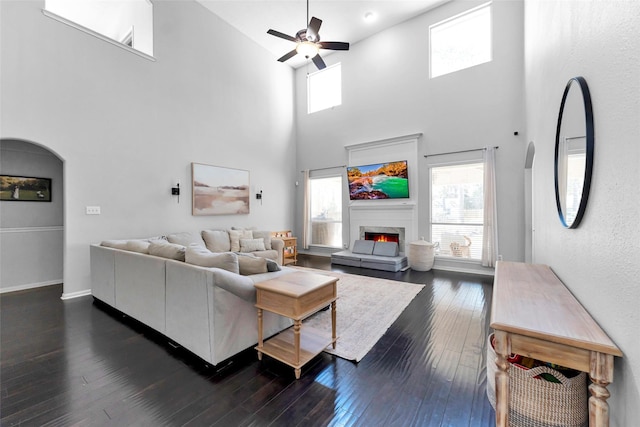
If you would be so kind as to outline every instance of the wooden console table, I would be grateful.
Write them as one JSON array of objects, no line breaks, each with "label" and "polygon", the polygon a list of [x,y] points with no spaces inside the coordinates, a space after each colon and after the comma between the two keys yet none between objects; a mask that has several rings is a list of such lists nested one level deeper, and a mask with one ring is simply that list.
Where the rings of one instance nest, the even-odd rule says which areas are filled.
[{"label": "wooden console table", "polygon": [[[336,344],[336,312],[337,284],[338,278],[314,273],[300,272],[295,272],[270,280],[255,284],[257,294],[258,324],[258,344],[255,348],[260,361],[264,353],[294,368],[295,378],[300,379],[301,367],[331,344],[335,350]],[[294,326],[263,342],[263,309],[290,318],[294,320]],[[321,331],[305,326],[304,335],[301,333],[302,319],[331,304],[331,335],[326,331]]]},{"label": "wooden console table", "polygon": [[589,386],[589,425],[593,427],[605,427],[609,425],[609,407],[606,401],[610,395],[607,387],[613,380],[614,356],[622,357],[622,353],[548,266],[544,265],[499,261],[497,265],[493,290],[491,321],[490,326],[495,330],[496,371],[496,426],[509,427],[509,381],[507,356],[515,353],[589,373],[592,382]]}]

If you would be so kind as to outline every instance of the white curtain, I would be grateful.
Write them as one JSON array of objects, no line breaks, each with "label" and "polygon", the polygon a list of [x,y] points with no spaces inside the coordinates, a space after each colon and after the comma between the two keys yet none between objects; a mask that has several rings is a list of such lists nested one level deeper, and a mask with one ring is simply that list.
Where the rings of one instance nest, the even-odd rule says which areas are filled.
[{"label": "white curtain", "polygon": [[302,247],[305,249],[309,249],[310,237],[310,200],[309,177],[309,170],[304,170],[303,175],[303,224]]},{"label": "white curtain", "polygon": [[489,147],[484,150],[484,221],[483,238],[482,261],[482,266],[489,267],[494,267],[496,263],[498,255],[498,242],[496,188],[495,155],[495,148]]}]

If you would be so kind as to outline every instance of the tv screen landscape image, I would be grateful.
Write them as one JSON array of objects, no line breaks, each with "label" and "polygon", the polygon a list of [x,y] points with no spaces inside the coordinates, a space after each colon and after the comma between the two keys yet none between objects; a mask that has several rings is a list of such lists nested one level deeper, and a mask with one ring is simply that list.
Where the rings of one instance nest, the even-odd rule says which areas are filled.
[{"label": "tv screen landscape image", "polygon": [[350,200],[386,199],[409,198],[408,176],[407,169],[407,160],[358,166],[347,166],[347,172]]}]

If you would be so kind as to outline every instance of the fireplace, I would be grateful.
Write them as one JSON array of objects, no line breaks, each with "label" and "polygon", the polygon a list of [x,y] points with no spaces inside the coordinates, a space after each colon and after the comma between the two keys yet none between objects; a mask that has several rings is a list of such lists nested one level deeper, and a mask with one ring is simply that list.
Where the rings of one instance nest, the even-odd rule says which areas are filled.
[{"label": "fireplace", "polygon": [[399,233],[374,232],[365,231],[365,240],[369,240],[385,242],[391,242],[400,243],[400,237]]},{"label": "fireplace", "polygon": [[405,227],[371,226],[359,226],[359,239],[379,241],[394,242],[398,243],[399,252],[405,253]]}]

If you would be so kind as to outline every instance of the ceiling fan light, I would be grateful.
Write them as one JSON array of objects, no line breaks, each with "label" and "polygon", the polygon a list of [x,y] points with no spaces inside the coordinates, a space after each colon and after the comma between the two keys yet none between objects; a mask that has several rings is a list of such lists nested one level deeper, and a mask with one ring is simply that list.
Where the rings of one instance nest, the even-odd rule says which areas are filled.
[{"label": "ceiling fan light", "polygon": [[304,41],[298,44],[296,48],[297,53],[302,55],[307,58],[313,58],[318,54],[319,50],[318,46],[314,42]]}]

